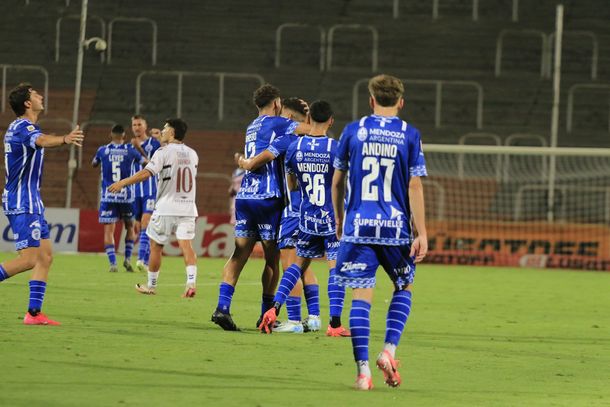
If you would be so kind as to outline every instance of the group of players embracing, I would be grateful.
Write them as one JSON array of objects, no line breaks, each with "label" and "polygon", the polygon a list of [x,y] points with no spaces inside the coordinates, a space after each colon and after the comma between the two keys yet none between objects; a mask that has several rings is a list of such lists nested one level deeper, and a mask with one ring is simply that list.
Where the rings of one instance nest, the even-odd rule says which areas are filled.
[{"label": "group of players embracing", "polygon": [[[257,242],[261,241],[265,259],[262,275],[261,315],[256,325],[263,333],[317,331],[321,327],[318,282],[310,267],[312,259],[326,256],[329,268],[328,291],[330,314],[327,337],[351,337],[357,369],[356,389],[369,390],[373,387],[368,353],[370,330],[370,313],[378,266],[382,266],[392,282],[394,289],[387,316],[384,346],[376,361],[377,367],[383,372],[386,384],[394,388],[401,384],[395,352],[410,313],[415,264],[423,260],[427,252],[427,237],[421,177],[427,174],[419,131],[397,116],[404,103],[404,86],[400,80],[389,75],[377,75],[369,81],[370,105],[374,113],[346,125],[338,142],[327,135],[334,120],[333,109],[327,101],[319,100],[309,104],[298,98],[281,99],[279,90],[268,83],[254,91],[253,101],[259,113],[246,130],[244,154],[236,154],[236,163],[246,171],[235,204],[235,250],[224,267],[217,305],[211,320],[227,331],[239,330],[230,313],[231,302],[239,277]],[[353,288],[348,330],[340,323],[346,287]],[[307,300],[308,317],[301,322],[301,291]],[[286,303],[288,321],[277,322],[280,309]],[[280,251],[283,275],[278,287]]]}]

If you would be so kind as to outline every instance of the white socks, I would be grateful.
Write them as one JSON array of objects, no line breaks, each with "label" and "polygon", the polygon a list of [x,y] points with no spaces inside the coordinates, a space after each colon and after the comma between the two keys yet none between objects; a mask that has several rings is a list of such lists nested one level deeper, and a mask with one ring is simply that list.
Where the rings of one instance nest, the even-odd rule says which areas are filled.
[{"label": "white socks", "polygon": [[158,279],[159,271],[155,272],[148,271],[148,288],[152,288],[156,289]]},{"label": "white socks", "polygon": [[186,285],[190,287],[195,287],[196,283],[197,275],[197,266],[195,265],[188,265],[187,267],[186,265],[186,270],[187,278]]},{"label": "white socks", "polygon": [[371,372],[368,361],[357,361],[356,364],[357,362],[358,375],[364,375],[367,377],[371,377]]},{"label": "white socks", "polygon": [[395,358],[396,345],[389,343],[385,343],[383,350],[388,352],[392,358]]}]

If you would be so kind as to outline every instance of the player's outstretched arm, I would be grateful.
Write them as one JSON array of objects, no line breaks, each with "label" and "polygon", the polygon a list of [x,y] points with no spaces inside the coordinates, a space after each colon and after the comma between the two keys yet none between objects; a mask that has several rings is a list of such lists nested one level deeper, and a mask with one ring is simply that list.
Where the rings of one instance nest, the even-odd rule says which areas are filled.
[{"label": "player's outstretched arm", "polygon": [[108,187],[108,191],[112,193],[117,193],[121,191],[124,187],[141,182],[147,179],[153,175],[150,171],[146,169],[142,169],[135,174],[127,178],[125,178],[113,184]]},{"label": "player's outstretched arm", "polygon": [[39,147],[48,148],[57,147],[66,144],[73,144],[77,146],[81,147],[84,138],[84,134],[77,124],[77,126],[71,132],[66,135],[62,136],[56,136],[52,135],[42,134],[37,138],[35,142]]},{"label": "player's outstretched arm", "polygon": [[239,154],[236,157],[236,161],[240,168],[250,171],[254,171],[263,166],[274,159],[275,159],[275,155],[269,150],[267,149],[262,152],[251,158],[246,159],[243,155]]},{"label": "player's outstretched arm", "polygon": [[413,242],[411,249],[410,256],[415,258],[415,263],[422,261],[426,255],[428,250],[427,233],[425,223],[425,209],[424,202],[423,185],[420,177],[412,177],[409,183],[409,202],[414,222],[417,232],[417,236]]},{"label": "player's outstretched arm", "polygon": [[346,172],[339,169],[335,169],[332,182],[332,196],[333,206],[335,217],[337,238],[340,240],[342,236],[342,230],[344,214],[345,185]]}]

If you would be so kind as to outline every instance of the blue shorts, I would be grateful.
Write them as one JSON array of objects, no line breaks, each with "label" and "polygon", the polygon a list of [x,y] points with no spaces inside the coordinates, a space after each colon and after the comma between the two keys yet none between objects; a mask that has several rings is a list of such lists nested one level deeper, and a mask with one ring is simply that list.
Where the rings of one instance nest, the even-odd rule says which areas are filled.
[{"label": "blue shorts", "polygon": [[133,220],[133,203],[123,203],[105,202],[101,202],[100,205],[98,221],[102,224],[109,224],[118,222],[120,220]]},{"label": "blue shorts", "polygon": [[282,216],[279,229],[278,248],[280,249],[295,248],[297,243],[299,232],[299,217],[289,216]]},{"label": "blue shorts", "polygon": [[17,251],[31,247],[40,247],[40,239],[49,239],[49,228],[43,214],[20,214],[18,215],[7,215],[13,234],[15,245]]},{"label": "blue shorts", "polygon": [[140,221],[144,213],[145,214],[150,214],[154,211],[155,205],[155,196],[149,196],[136,197],[133,204],[133,215],[137,221]]},{"label": "blue shorts", "polygon": [[296,255],[305,258],[318,258],[323,257],[326,252],[327,260],[336,260],[339,247],[339,242],[335,234],[323,236],[315,235],[305,232],[299,230]]},{"label": "blue shorts", "polygon": [[335,283],[342,286],[353,288],[371,288],[375,286],[376,279],[375,277],[377,268],[381,265],[384,269],[394,284],[396,290],[402,290],[408,285],[413,283],[415,274],[415,265],[413,259],[409,256],[410,250],[410,245],[396,246],[357,244],[342,241],[340,245],[337,258]]},{"label": "blue shorts", "polygon": [[256,238],[260,240],[276,240],[279,226],[284,205],[283,199],[277,198],[272,198],[268,199],[236,199],[236,214],[235,237],[239,237]]}]

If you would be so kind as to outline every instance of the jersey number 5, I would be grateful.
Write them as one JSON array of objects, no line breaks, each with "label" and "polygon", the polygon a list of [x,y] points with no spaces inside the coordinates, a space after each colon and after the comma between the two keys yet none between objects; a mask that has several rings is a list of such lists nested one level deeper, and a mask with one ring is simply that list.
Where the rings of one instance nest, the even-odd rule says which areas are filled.
[{"label": "jersey number 5", "polygon": [[179,167],[177,172],[176,189],[176,193],[180,193],[183,192],[187,193],[191,191],[193,186],[193,175],[189,167]]},{"label": "jersey number 5", "polygon": [[379,197],[378,186],[373,184],[379,177],[380,167],[386,167],[383,185],[383,197],[384,201],[389,202],[391,201],[391,189],[392,179],[395,163],[393,159],[383,158],[379,159],[375,157],[366,156],[362,161],[362,170],[371,172],[362,178],[362,188],[361,199],[367,201],[378,201]]},{"label": "jersey number 5", "polygon": [[121,162],[116,161],[112,161],[112,180],[115,182],[117,182],[121,180],[121,167],[120,169]]}]

